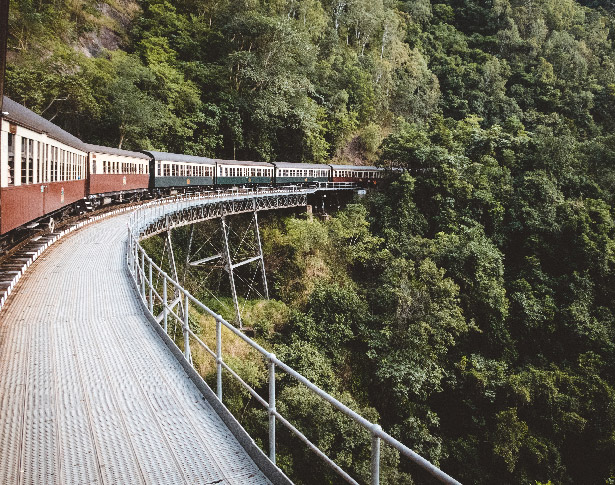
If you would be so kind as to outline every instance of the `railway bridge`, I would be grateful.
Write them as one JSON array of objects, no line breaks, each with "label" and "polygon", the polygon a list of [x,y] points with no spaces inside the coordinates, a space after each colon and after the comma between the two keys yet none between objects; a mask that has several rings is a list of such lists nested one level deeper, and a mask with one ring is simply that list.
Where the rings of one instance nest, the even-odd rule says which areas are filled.
[{"label": "railway bridge", "polygon": [[[359,483],[313,445],[306,436],[292,425],[293,416],[282,416],[276,409],[276,373],[285,372],[369,432],[371,455],[370,483],[379,484],[381,443],[386,443],[438,480],[448,484],[456,481],[303,377],[189,294],[172,274],[165,273],[142,249],[141,240],[177,226],[240,213],[306,205],[307,197],[321,190],[345,190],[339,186],[316,189],[277,189],[257,192],[209,194],[147,203],[132,213],[120,211],[70,232],[44,252],[31,252],[38,257],[24,274],[0,312],[0,484],[281,484],[292,483],[276,465],[276,425],[288,428],[314,452],[314,459],[322,459],[348,483]],[[223,404],[223,372],[237,379],[267,412],[270,438],[262,451]],[[236,374],[222,355],[223,328],[261,353],[269,375],[269,394],[262,397]],[[216,345],[211,349],[191,330],[188,323],[190,307],[210,315],[216,322]],[[212,390],[191,365],[191,350],[199,345],[211,356],[216,368],[216,389]],[[178,347],[166,333],[171,321],[180,325],[184,343]],[[226,261],[232,277],[233,261]]]}]

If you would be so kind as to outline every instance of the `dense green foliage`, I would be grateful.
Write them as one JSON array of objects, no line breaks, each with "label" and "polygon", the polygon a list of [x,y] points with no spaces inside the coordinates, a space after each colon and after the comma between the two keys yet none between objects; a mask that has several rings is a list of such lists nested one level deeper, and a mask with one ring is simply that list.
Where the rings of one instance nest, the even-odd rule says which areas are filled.
[{"label": "dense green foliage", "polygon": [[[292,219],[270,223],[263,231],[275,302],[246,316],[258,337],[294,367],[465,483],[613,483],[615,479],[615,224],[615,10],[612,0],[533,0],[266,0],[258,1],[143,0],[138,14],[123,10],[121,26],[102,13],[97,2],[39,2],[11,1],[11,62],[8,73],[8,94],[90,142],[240,158],[294,161],[361,160],[407,169],[398,179],[327,221]],[[368,475],[368,457],[358,444],[366,438],[314,402],[290,381],[281,385],[280,409],[291,410],[325,450],[363,479]],[[300,482],[335,480],[290,445],[280,459]],[[100,32],[113,31],[120,49],[79,49]],[[408,483],[407,469],[397,470],[395,453],[384,456],[388,483]],[[254,385],[266,385],[262,375],[254,372]]]}]

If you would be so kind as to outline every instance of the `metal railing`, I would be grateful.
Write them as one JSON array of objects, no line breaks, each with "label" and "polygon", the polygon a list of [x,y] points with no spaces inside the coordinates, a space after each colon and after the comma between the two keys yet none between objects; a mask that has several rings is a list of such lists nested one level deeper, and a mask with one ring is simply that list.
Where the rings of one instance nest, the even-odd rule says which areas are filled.
[{"label": "metal railing", "polygon": [[[212,199],[262,196],[287,192],[287,189],[252,190],[239,193],[211,193],[193,194],[187,197],[165,199],[147,204],[131,214],[128,227],[127,265],[143,302],[151,316],[169,333],[169,318],[178,323],[183,334],[184,358],[192,365],[190,342],[191,338],[216,361],[216,396],[222,402],[223,388],[222,371],[225,370],[244,387],[253,398],[265,408],[268,414],[269,459],[276,464],[276,422],[280,422],[348,483],[360,484],[323,452],[281,414],[276,410],[276,368],[285,372],[326,402],[368,431],[371,436],[371,485],[380,484],[380,454],[381,442],[391,446],[442,483],[460,485],[457,481],[382,430],[380,426],[367,420],[294,370],[198,300],[169,275],[148,256],[140,243],[140,239],[148,223],[163,215]],[[268,399],[264,399],[225,362],[222,353],[222,331],[223,327],[261,354],[268,364]],[[189,327],[189,310],[192,306],[214,318],[216,327],[216,349],[211,348]],[[157,290],[155,281],[162,281],[162,294]],[[155,306],[162,306],[162,313],[155,315]],[[184,305],[182,311],[176,309],[180,302]],[[310,193],[313,189],[296,189]],[[173,291],[171,296],[168,290],[169,285]]]}]

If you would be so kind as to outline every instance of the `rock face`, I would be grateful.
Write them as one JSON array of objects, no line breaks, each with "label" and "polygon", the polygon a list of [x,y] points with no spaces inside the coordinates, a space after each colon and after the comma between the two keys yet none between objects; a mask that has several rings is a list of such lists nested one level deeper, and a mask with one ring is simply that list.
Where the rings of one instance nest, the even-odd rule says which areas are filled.
[{"label": "rock face", "polygon": [[115,50],[121,47],[125,39],[127,29],[130,24],[141,12],[138,2],[130,0],[122,0],[111,4],[102,2],[98,4],[96,8],[100,13],[99,24],[97,28],[80,36],[77,48],[82,52],[89,57],[94,57],[99,55],[104,50]]}]

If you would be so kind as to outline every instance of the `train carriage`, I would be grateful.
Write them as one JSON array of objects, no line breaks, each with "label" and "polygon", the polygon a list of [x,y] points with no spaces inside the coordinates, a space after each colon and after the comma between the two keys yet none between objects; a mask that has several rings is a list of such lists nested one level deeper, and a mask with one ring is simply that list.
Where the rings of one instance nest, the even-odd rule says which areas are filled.
[{"label": "train carriage", "polygon": [[4,97],[4,111],[0,119],[0,236],[24,226],[35,227],[44,218],[67,214],[91,207],[86,198],[106,198],[122,200],[125,194],[147,193],[151,195],[211,187],[225,189],[234,186],[303,184],[315,184],[321,182],[351,182],[363,185],[374,185],[387,174],[382,168],[364,166],[330,165],[278,162],[274,164],[262,162],[211,159],[204,157],[149,151],[141,153],[87,144],[26,108]]},{"label": "train carriage", "polygon": [[273,183],[274,179],[274,168],[272,164],[264,162],[243,161],[229,160],[219,160],[216,161],[216,185],[224,186],[247,185],[268,185]]},{"label": "train carriage", "polygon": [[214,160],[209,158],[188,155],[168,153],[153,151],[142,151],[150,157],[150,189],[160,191],[167,191],[172,192],[178,189],[191,189],[197,186],[213,186],[214,182],[214,176],[216,165]]},{"label": "train carriage", "polygon": [[88,194],[91,198],[96,197],[123,198],[128,195],[147,191],[149,186],[149,171],[150,157],[142,153],[129,151],[115,148],[86,144],[86,148],[89,153],[88,164],[89,173],[88,182]]},{"label": "train carriage", "polygon": [[330,167],[327,165],[319,164],[297,163],[277,162],[273,164],[275,167],[275,176],[276,184],[300,184],[325,182],[329,182],[330,172]]},{"label": "train carriage", "polygon": [[86,194],[86,170],[87,150],[80,140],[47,120],[4,96],[0,132],[0,234],[4,234],[18,227],[61,209],[84,198]]},{"label": "train carriage", "polygon": [[385,175],[385,170],[382,168],[371,166],[361,166],[339,165],[330,165],[331,169],[331,182],[351,182],[366,185],[376,185]]}]

